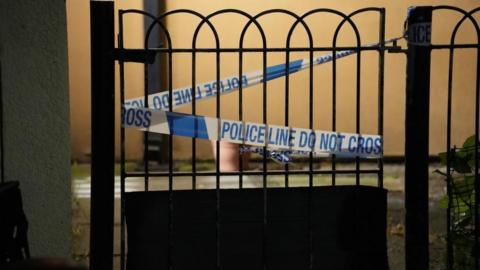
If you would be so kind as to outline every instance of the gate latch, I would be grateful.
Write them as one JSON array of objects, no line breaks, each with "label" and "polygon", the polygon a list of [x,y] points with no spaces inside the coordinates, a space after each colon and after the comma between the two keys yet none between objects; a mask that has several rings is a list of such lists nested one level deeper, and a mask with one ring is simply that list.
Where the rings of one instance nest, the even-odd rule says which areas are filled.
[{"label": "gate latch", "polygon": [[114,60],[122,61],[125,62],[129,62],[144,63],[153,64],[155,61],[156,51],[145,49],[120,49],[116,48],[115,50],[114,48]]},{"label": "gate latch", "polygon": [[387,49],[389,53],[407,53],[408,50],[404,49],[402,49],[402,47],[397,44],[397,40],[394,40],[392,46],[386,48],[389,48]]}]

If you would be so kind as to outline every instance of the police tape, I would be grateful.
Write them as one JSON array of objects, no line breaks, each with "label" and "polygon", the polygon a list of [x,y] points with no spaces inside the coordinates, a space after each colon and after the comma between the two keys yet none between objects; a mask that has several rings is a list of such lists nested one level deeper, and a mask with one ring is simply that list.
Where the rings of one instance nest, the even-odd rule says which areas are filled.
[{"label": "police tape", "polygon": [[[220,140],[247,145],[268,147],[264,153],[280,162],[289,162],[291,155],[307,155],[306,153],[312,152],[317,156],[335,155],[345,157],[380,157],[383,152],[382,138],[377,135],[367,135],[313,130],[235,121],[169,112],[166,111],[190,104],[195,100],[202,100],[217,96],[217,88],[223,94],[233,92],[241,87],[246,88],[300,71],[315,65],[319,65],[354,54],[357,50],[346,50],[331,54],[315,57],[311,64],[309,59],[296,60],[288,63],[271,66],[266,68],[265,77],[263,71],[254,71],[241,76],[233,76],[196,85],[195,89],[189,87],[172,90],[172,105],[170,109],[170,96],[169,91],[148,95],[148,105],[154,109],[145,109],[144,96],[124,101],[122,108],[122,126],[130,128],[135,128],[146,131],[158,133],[214,140]],[[404,36],[383,41],[383,44],[391,43],[403,38]],[[380,43],[363,46],[368,47],[380,46]],[[255,151],[260,153],[264,149],[257,147]]]},{"label": "police tape", "polygon": [[291,151],[289,150],[274,150],[266,149],[258,147],[257,147],[244,146],[240,147],[240,153],[254,153],[258,154],[267,158],[269,158],[278,163],[283,164],[288,164],[290,163],[292,159],[290,155]]},{"label": "police tape", "polygon": [[146,108],[123,107],[121,113],[122,126],[126,128],[134,128],[144,131],[164,134],[219,141],[225,141],[245,145],[261,147],[265,146],[271,149],[302,151],[340,155],[348,155],[362,157],[381,157],[383,151],[382,136],[316,130],[238,121],[207,117]]},{"label": "police tape", "polygon": [[[243,145],[240,149],[240,153],[254,153],[269,158],[278,163],[283,164],[290,164],[293,160],[294,157],[309,157],[311,153],[314,158],[322,157],[324,158],[327,157],[332,157],[332,153],[322,153],[305,151],[293,150],[274,150],[267,148],[256,147],[246,146]],[[355,156],[354,154],[340,153],[341,154],[336,153],[335,157],[340,158],[354,158]]]},{"label": "police tape", "polygon": [[[220,89],[220,94],[232,93],[241,87],[246,88],[256,85],[303,70],[312,66],[316,66],[330,62],[334,59],[339,59],[356,53],[356,50],[344,50],[335,53],[335,57],[333,54],[327,54],[312,58],[314,59],[310,65],[310,59],[308,58],[292,61],[287,64],[279,64],[267,67],[264,77],[263,69],[247,73],[241,76],[230,76],[219,80],[215,80],[204,83],[200,83],[194,87],[185,87],[172,90],[172,110],[192,103],[194,98],[196,101],[211,98],[217,96],[217,89]],[[163,91],[158,93],[148,95],[148,107],[161,110],[170,110],[169,102],[170,96],[169,91]],[[124,107],[145,107],[145,97],[139,97],[131,99],[125,100]],[[384,44],[391,43],[404,37],[394,38],[384,41]],[[365,45],[364,47],[370,47],[379,46],[379,43]]]},{"label": "police tape", "polygon": [[[266,68],[265,78],[262,70],[255,71],[247,73],[242,76],[232,76],[224,78],[218,81],[215,80],[197,85],[195,90],[193,91],[192,87],[186,87],[172,90],[172,109],[193,103],[193,94],[196,101],[211,98],[217,96],[217,89],[220,89],[220,94],[224,94],[232,92],[239,89],[240,85],[245,88],[260,84],[280,77],[300,71],[309,67],[310,63],[310,59],[302,59],[294,61],[288,63],[288,69],[286,64],[280,64],[272,66]],[[167,90],[162,92],[148,95],[148,103],[151,108],[162,110],[169,110],[169,98],[170,96]],[[129,107],[144,107],[144,96],[136,98],[125,100],[124,106]],[[317,57],[313,59],[313,65],[320,65],[334,60],[332,54],[328,54]],[[357,51],[351,50],[341,51],[335,54],[336,59],[342,58],[355,53]]]}]

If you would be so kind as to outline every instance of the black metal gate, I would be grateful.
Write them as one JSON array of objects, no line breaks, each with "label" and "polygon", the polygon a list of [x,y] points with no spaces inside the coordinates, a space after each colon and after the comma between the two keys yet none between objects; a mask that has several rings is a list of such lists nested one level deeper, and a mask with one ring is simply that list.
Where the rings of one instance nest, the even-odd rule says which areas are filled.
[{"label": "black metal gate", "polygon": [[[387,267],[385,233],[381,228],[385,226],[385,192],[383,188],[383,170],[381,158],[376,159],[376,166],[363,167],[360,157],[353,158],[354,169],[339,169],[337,156],[317,158],[311,153],[300,160],[308,165],[307,169],[292,168],[289,163],[270,170],[269,150],[265,147],[261,150],[260,170],[252,171],[224,172],[220,171],[220,158],[216,160],[215,171],[199,171],[197,164],[197,138],[192,139],[191,172],[179,172],[174,170],[173,136],[170,137],[168,172],[151,171],[146,152],[143,172],[128,172],[122,165],[121,180],[122,193],[121,266],[130,269],[189,269],[193,267],[223,269],[266,269],[311,269],[321,267],[366,267],[370,269],[383,269]],[[383,135],[383,71],[385,46],[384,29],[384,10],[380,8],[366,8],[347,15],[331,9],[317,9],[300,16],[286,10],[269,10],[253,16],[239,10],[223,10],[204,16],[191,10],[176,10],[157,17],[138,10],[119,11],[119,44],[121,99],[125,100],[124,66],[129,52],[134,59],[136,54],[145,60],[166,58],[167,65],[169,100],[167,109],[171,112],[174,103],[173,84],[173,60],[176,54],[190,54],[192,59],[191,74],[191,114],[196,115],[197,84],[196,69],[208,67],[215,69],[216,86],[221,89],[222,57],[227,54],[238,55],[238,77],[243,82],[245,72],[243,62],[247,54],[256,54],[262,65],[263,78],[285,76],[285,89],[275,89],[275,95],[285,95],[283,108],[284,126],[289,126],[292,90],[289,81],[292,65],[268,67],[267,59],[271,53],[284,53],[285,63],[291,63],[291,52],[307,52],[311,63],[308,69],[308,129],[314,129],[315,122],[324,119],[314,119],[314,98],[314,54],[329,52],[334,55],[342,51],[351,51],[356,54],[355,63],[350,72],[355,73],[356,87],[351,93],[355,100],[355,133],[361,133],[361,60],[363,51],[378,51],[378,66],[377,113],[371,116],[377,121],[377,133]],[[123,19],[133,15],[147,16],[153,20],[145,36],[145,48],[141,51],[129,51],[123,49]],[[191,48],[176,48],[164,21],[170,16],[180,14],[196,17],[200,20],[191,39]],[[315,47],[312,33],[306,20],[311,17],[333,14],[341,19],[333,34],[332,46]],[[274,13],[294,18],[283,47],[270,47],[265,31],[259,21]],[[226,15],[232,18],[238,16],[246,18],[246,23],[238,39],[238,47],[222,48],[222,39],[212,21],[217,17]],[[378,20],[378,39],[373,46],[362,43],[354,18],[365,13]],[[332,103],[331,128],[335,133],[339,120],[336,111],[337,103],[337,58],[332,57],[332,88],[320,91],[331,91],[332,99],[323,101]],[[265,125],[271,124],[268,118],[268,79],[263,79],[262,87],[261,115]],[[145,192],[125,194],[125,182],[134,177],[143,177]],[[355,43],[350,46],[336,46],[340,31],[347,26],[353,28]],[[215,47],[197,48],[198,33],[204,28],[211,29]],[[245,47],[244,36],[251,27],[257,29],[261,37],[261,47]],[[302,27],[308,36],[308,47],[292,47],[292,35]],[[149,37],[158,33],[165,35],[166,45],[163,49],[149,46]],[[239,179],[237,189],[221,189],[223,177],[237,175]],[[191,178],[191,191],[175,191],[175,179]],[[338,175],[354,174],[353,186],[336,187]],[[200,177],[215,179],[214,190],[197,190]],[[239,83],[238,120],[244,121],[243,83]],[[244,178],[257,176],[262,181],[258,188],[244,188]],[[313,182],[316,175],[331,175],[329,187],[320,187]],[[283,188],[269,188],[269,176],[283,175]],[[377,180],[374,188],[362,187],[362,175],[373,174]],[[215,62],[201,66],[196,62],[200,54],[215,54]],[[309,179],[302,187],[291,187],[292,176],[304,175]],[[168,181],[166,191],[152,191],[148,189],[154,181]],[[222,118],[220,91],[216,91],[216,118]],[[125,130],[121,130],[122,164],[125,164]],[[149,87],[145,85],[144,107],[155,105],[147,98]],[[321,168],[315,165],[329,160],[330,168]],[[220,142],[216,142],[216,152],[221,156]],[[126,242],[125,220],[128,228],[128,246]],[[244,158],[240,157],[238,167],[243,168]],[[149,66],[146,62],[144,68],[147,76]],[[149,133],[144,133],[144,141],[148,141]]]},{"label": "black metal gate", "polygon": [[[446,265],[447,269],[480,269],[479,232],[478,194],[480,185],[478,177],[479,101],[479,40],[480,34],[478,22],[474,16],[479,10],[478,8],[468,12],[452,6],[439,6],[435,7],[422,7],[413,9],[409,17],[408,39],[409,45],[408,55],[407,94],[405,189],[406,195],[406,269],[418,267],[429,269],[429,220],[428,216],[429,160],[430,124],[436,125],[446,118],[446,151],[439,154],[442,164],[446,166],[446,171],[437,170],[436,172],[444,176],[446,181],[448,198],[444,199],[447,210],[447,248]],[[453,105],[460,96],[469,94],[466,89],[458,89],[455,96],[453,90],[455,83],[464,77],[455,66],[455,54],[468,50],[475,51],[472,56],[476,54],[475,63],[470,69],[475,71],[475,79],[470,87],[473,91],[474,100],[470,101],[474,108],[474,115],[463,115],[457,120],[471,121],[470,125],[461,126],[472,130],[472,135],[466,139],[461,148],[453,145]],[[448,50],[448,61],[446,103],[434,104],[431,98],[439,95],[441,89],[431,89],[430,82],[441,78],[430,77],[432,55],[442,50]],[[459,17],[452,30],[449,42],[442,44],[432,44],[432,16],[434,24],[440,25],[445,12],[457,13]],[[467,22],[472,26],[474,36],[464,43],[457,42],[457,34]],[[429,107],[438,106],[447,109],[444,116],[431,119]],[[466,103],[454,112],[459,113],[466,108]]]},{"label": "black metal gate", "polygon": [[[243,269],[388,269],[386,253],[386,192],[383,188],[383,155],[368,160],[358,156],[344,158],[335,154],[319,157],[309,152],[294,160],[307,165],[299,168],[290,163],[274,166],[271,158],[282,161],[284,152],[275,152],[265,146],[248,150],[260,153],[258,170],[244,170],[244,152],[240,151],[238,171],[220,171],[220,159],[216,159],[214,171],[202,170],[197,162],[198,138],[207,138],[196,130],[191,141],[191,166],[188,171],[177,171],[174,156],[174,138],[169,136],[168,171],[150,168],[148,146],[143,147],[145,160],[141,171],[127,171],[125,164],[127,135],[121,127],[121,269],[189,269],[193,268]],[[363,133],[361,101],[363,97],[361,64],[366,52],[377,52],[378,70],[376,96],[376,113],[368,115],[376,124],[376,134],[383,137],[384,83],[384,56],[387,49],[396,49],[396,39],[385,41],[385,10],[381,8],[366,8],[347,14],[329,9],[318,9],[299,15],[287,10],[268,10],[253,16],[239,10],[221,10],[205,16],[191,10],[176,10],[157,16],[138,10],[124,10],[119,13],[118,49],[114,50],[112,41],[102,42],[101,29],[92,42],[110,58],[103,77],[99,74],[96,80],[109,82],[112,78],[113,58],[120,63],[120,99],[124,107],[128,91],[124,71],[128,62],[143,63],[145,77],[144,98],[138,103],[144,108],[157,105],[147,97],[151,90],[148,85],[149,63],[162,60],[166,62],[168,94],[161,108],[171,113],[175,102],[173,82],[176,55],[190,55],[191,67],[186,74],[191,78],[190,93],[190,116],[182,115],[198,128],[196,88],[200,83],[195,72],[202,68],[214,69],[216,87],[223,90],[221,72],[225,55],[238,55],[237,83],[238,87],[238,121],[245,122],[244,75],[244,61],[248,54],[258,55],[261,66],[261,116],[263,126],[271,124],[269,117],[269,79],[284,77],[284,88],[274,90],[276,95],[285,97],[281,112],[284,126],[292,126],[291,110],[295,91],[290,83],[293,70],[292,53],[308,53],[306,70],[308,83],[308,129],[313,130],[321,119],[315,117],[315,108],[327,102],[331,104],[330,122],[332,131],[336,132],[339,121],[338,104],[338,58],[353,54],[354,63],[348,72],[354,73],[355,87],[351,94],[355,101],[355,134]],[[437,49],[449,49],[452,56],[455,49],[478,48],[478,44],[454,44],[457,27],[452,35],[452,43],[447,45],[432,45],[409,40],[409,79],[409,96],[416,86],[427,91],[422,94],[413,94],[407,103],[406,192],[413,195],[406,198],[407,222],[407,246],[413,259],[428,268],[428,222],[417,228],[419,221],[411,220],[428,210],[428,170],[428,106],[423,118],[415,113],[428,102],[428,78],[419,78],[415,70],[431,60],[423,56]],[[92,228],[91,269],[112,269],[109,252],[112,243],[113,211],[101,211],[96,205],[110,208],[113,196],[113,183],[99,180],[102,176],[113,180],[112,151],[113,133],[99,135],[92,145],[92,154],[103,160],[92,166]],[[191,16],[198,21],[189,47],[176,47],[165,23],[167,18],[178,15]],[[123,26],[126,16],[143,16],[152,20],[145,37],[144,48],[124,48]],[[338,16],[339,22],[332,34],[331,45],[318,47],[307,19],[328,14]],[[243,18],[246,22],[235,47],[225,47],[214,22],[220,16]],[[293,21],[282,46],[271,46],[262,22],[265,17],[280,14]],[[378,37],[372,45],[363,41],[354,18],[365,14],[378,21]],[[331,63],[331,87],[323,87],[317,82],[314,70],[316,54],[331,53],[322,61]],[[249,47],[244,44],[245,34],[255,28],[261,38],[260,47]],[[347,27],[354,33],[354,42],[346,46],[337,46],[339,34]],[[197,47],[199,32],[210,30],[214,47]],[[135,178],[142,178],[144,192],[126,192],[126,183]],[[292,46],[293,35],[301,28],[307,36],[308,46]],[[215,118],[221,119],[222,100],[220,90],[212,95],[215,100]],[[268,56],[282,53],[285,65],[268,66]],[[236,188],[222,188],[222,181],[228,176],[239,177]],[[92,3],[92,14],[95,4],[113,17],[113,3]],[[94,126],[114,121],[111,106],[105,119],[92,119]],[[315,101],[316,91],[328,91],[332,98],[319,103]],[[215,55],[215,60],[208,65],[197,61],[202,54]],[[175,188],[175,183],[187,179],[191,183],[186,191]],[[166,45],[150,44],[151,35],[161,35]],[[339,177],[353,175],[352,185],[339,185]],[[418,23],[428,23],[432,8],[427,8],[426,14],[421,15]],[[478,142],[478,88],[477,84],[475,137]],[[259,185],[249,189],[244,185],[247,179],[259,179]],[[475,144],[475,179],[478,179],[478,143]],[[104,29],[108,39],[113,27],[110,17]],[[103,101],[112,104],[114,92],[103,94]],[[282,177],[282,184],[273,188],[271,184],[272,177]],[[374,176],[376,180],[373,186],[362,181],[365,176]],[[292,184],[293,178],[305,176],[304,184]],[[475,222],[475,249],[478,245],[478,222]],[[318,179],[329,175],[329,185],[322,184]],[[211,188],[201,188],[200,183],[213,181]],[[452,243],[449,237],[450,266],[453,258]],[[221,156],[221,147],[217,140],[214,150]],[[451,127],[449,123],[447,149],[451,148],[450,141]],[[450,63],[449,84],[452,79],[453,56]],[[344,168],[344,161],[354,163],[353,168]],[[475,221],[478,221],[478,204],[475,202]],[[432,10],[445,9],[461,10],[449,7],[437,7]],[[149,133],[144,132],[144,141],[148,143]],[[451,106],[449,101],[448,118],[450,124]],[[464,12],[466,16],[458,25],[472,16]],[[418,176],[425,181],[412,182]],[[426,258],[420,259],[426,247]],[[452,165],[448,163],[449,179]],[[475,180],[475,191],[480,187]],[[92,16],[92,31],[95,24]]]},{"label": "black metal gate", "polygon": [[[446,167],[446,172],[439,172],[444,175],[447,182],[448,203],[447,212],[447,269],[480,269],[479,235],[480,237],[479,201],[480,183],[478,175],[479,161],[478,151],[479,133],[479,110],[480,46],[480,29],[477,17],[479,7],[468,12],[455,7],[447,6],[425,7],[426,18],[433,16],[434,24],[436,15],[445,12],[455,13],[460,15],[451,33],[450,41],[443,44],[432,44],[428,46],[419,58],[425,57],[422,61],[430,61],[430,55],[443,50],[448,50],[448,79],[446,104],[441,104],[446,110],[446,145],[445,152],[440,154],[443,163]],[[458,126],[458,122],[454,122],[452,116],[462,110],[452,110],[462,95],[468,95],[469,92],[474,99],[468,106],[473,105],[474,115],[461,118],[469,123],[462,128],[471,130],[471,137],[461,138],[464,142],[462,146],[454,145],[453,134],[454,126]],[[471,51],[472,60],[476,62],[470,69],[475,71],[475,77],[474,84],[464,88],[454,87],[456,82],[467,76],[459,71],[455,55]],[[466,41],[458,42],[458,33],[468,25],[473,28],[473,35]],[[432,94],[437,94],[438,89],[431,89]],[[429,23],[430,18],[422,22]],[[428,124],[428,112],[425,116]],[[426,77],[425,82],[431,79]],[[431,102],[427,99],[426,104]]]}]

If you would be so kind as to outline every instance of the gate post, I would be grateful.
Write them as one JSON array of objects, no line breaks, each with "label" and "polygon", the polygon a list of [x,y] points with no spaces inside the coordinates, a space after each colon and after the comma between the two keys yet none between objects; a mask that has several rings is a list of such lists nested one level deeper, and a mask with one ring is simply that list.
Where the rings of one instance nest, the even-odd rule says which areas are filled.
[{"label": "gate post", "polygon": [[91,40],[91,151],[92,155],[91,162],[91,196],[90,253],[90,270],[113,270],[113,240],[114,212],[114,147],[115,138],[114,122],[114,103],[114,8],[114,1],[90,1]]},{"label": "gate post", "polygon": [[405,158],[405,207],[406,211],[405,222],[406,229],[405,242],[405,251],[406,269],[414,269],[429,270],[429,232],[428,191],[429,145],[429,110],[430,64],[431,51],[430,47],[431,31],[432,7],[416,7],[409,10],[408,25],[408,49],[407,72],[406,113]]}]

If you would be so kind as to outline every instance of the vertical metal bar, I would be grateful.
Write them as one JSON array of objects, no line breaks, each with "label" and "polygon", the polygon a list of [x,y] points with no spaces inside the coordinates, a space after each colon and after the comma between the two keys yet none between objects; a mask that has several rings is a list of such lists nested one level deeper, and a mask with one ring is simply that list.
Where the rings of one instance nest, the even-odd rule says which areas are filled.
[{"label": "vertical metal bar", "polygon": [[[383,141],[384,129],[384,76],[384,69],[385,47],[385,10],[383,7],[380,13],[380,21],[379,44],[380,48],[379,53],[379,67],[378,87],[379,91],[378,98],[378,133]],[[379,169],[377,186],[383,188],[383,179],[384,175],[383,168],[384,164],[383,157],[383,147],[382,150],[382,156],[378,160],[378,169]]]},{"label": "vertical metal bar", "polygon": [[114,1],[90,1],[91,42],[91,123],[92,135],[91,186],[90,264],[91,270],[104,270],[113,269],[113,236],[114,214],[114,146],[115,136],[114,123],[115,119],[114,78],[114,61],[113,57],[114,45]]},{"label": "vertical metal bar", "polygon": [[[239,53],[239,121],[243,122],[243,82],[242,78],[243,74],[243,53],[241,50]],[[240,153],[239,164],[240,171],[239,174],[239,188],[242,189],[243,187],[243,177],[244,155],[245,155],[242,150]],[[243,42],[241,42],[241,46],[243,46]],[[244,134],[243,137],[244,139],[246,134]]]},{"label": "vertical metal bar", "polygon": [[[332,62],[332,131],[336,132],[336,57],[333,57]],[[331,159],[332,177],[332,186],[336,186],[336,172],[335,174],[336,166],[336,159],[335,155],[332,155]],[[335,43],[332,49],[332,55],[335,56],[336,54],[336,45]]]},{"label": "vertical metal bar", "polygon": [[[173,226],[173,209],[174,211],[173,202],[173,136],[169,136],[168,141],[168,190],[169,194],[168,205],[168,238],[167,261],[167,269],[174,269],[172,251],[174,247],[173,234],[174,227]],[[173,53],[171,49],[171,44],[169,44],[168,59],[168,88],[169,96],[168,100],[169,108],[169,112],[172,112],[173,106],[172,107],[173,95],[173,66],[172,59]]]},{"label": "vertical metal bar", "polygon": [[479,124],[480,102],[480,48],[477,48],[477,61],[476,82],[475,115],[475,172],[475,205],[474,209],[475,219],[474,233],[475,237],[474,251],[475,261],[475,269],[478,270],[480,269],[480,256],[479,252],[480,246],[480,212],[479,214],[480,191],[479,166],[479,141],[480,137],[479,133],[480,123]]},{"label": "vertical metal bar", "polygon": [[[196,95],[195,91],[196,85],[196,52],[194,47],[194,51],[192,53],[192,85],[191,89],[192,101],[192,115],[196,115]],[[196,188],[196,139],[192,137],[192,189],[195,190]],[[217,148],[217,158],[218,160],[219,155]]]},{"label": "vertical metal bar", "polygon": [[[361,121],[361,108],[360,110],[361,102],[361,50],[358,46],[361,46],[361,44],[357,44],[357,52],[356,71],[356,133],[360,135]],[[360,185],[360,158],[356,155],[355,162],[355,168],[356,185]]]},{"label": "vertical metal bar", "polygon": [[[288,127],[289,125],[289,105],[290,101],[289,96],[289,82],[290,74],[289,70],[290,56],[290,42],[288,42],[287,45],[286,57],[285,64],[286,62],[285,69],[285,121],[285,126]],[[289,164],[285,162],[284,169],[286,173],[285,174],[285,188],[289,188],[289,173],[288,175],[289,168]]]},{"label": "vertical metal bar", "polygon": [[451,118],[452,112],[452,98],[453,76],[453,69],[454,49],[453,45],[449,50],[449,57],[448,78],[447,101],[447,135],[446,142],[447,162],[446,166],[447,168],[446,172],[447,176],[447,194],[449,199],[448,204],[446,216],[447,220],[446,222],[447,228],[447,269],[452,270],[454,258],[453,257],[453,246],[451,234],[451,215],[452,203],[450,198],[452,198],[452,184],[451,186],[452,177],[451,173],[452,163],[451,165],[452,158],[450,148],[451,150],[451,130],[452,122]]},{"label": "vertical metal bar", "polygon": [[431,29],[432,7],[417,7],[412,10],[408,20],[408,49],[407,72],[406,115],[405,169],[405,202],[406,214],[405,218],[406,230],[405,243],[406,269],[429,269],[429,243],[428,239],[429,233],[428,193],[429,129],[429,109],[430,63],[431,50],[429,46]]},{"label": "vertical metal bar", "polygon": [[[220,140],[217,140],[216,145],[217,157],[216,162],[216,224],[216,269],[219,270],[221,269],[220,244],[220,210],[221,212],[220,205],[220,160],[221,156],[220,147]],[[219,47],[217,47],[216,54],[216,85],[217,83],[216,91],[217,89],[216,96],[216,116],[219,120],[221,117],[221,102],[220,95],[222,91],[222,86],[220,83],[220,72],[221,68]]]},{"label": "vertical metal bar", "polygon": [[[313,98],[314,100],[313,91],[313,49],[311,46],[309,49],[309,103],[309,127],[312,131],[314,129],[313,124],[314,117],[313,112]],[[310,152],[309,157],[309,184],[310,190],[313,186],[313,173],[312,175],[313,167],[313,152]]]},{"label": "vertical metal bar", "polygon": [[[168,141],[168,149],[169,153],[168,158],[168,185],[169,197],[168,204],[169,208],[168,213],[168,237],[167,266],[169,270],[174,269],[172,251],[174,247],[173,234],[173,186],[173,136],[169,136]],[[173,53],[171,49],[171,44],[169,44],[168,59],[168,81],[169,89],[168,87],[169,95],[169,102],[168,100],[169,107],[169,111],[172,112],[172,108],[173,94],[172,96],[173,88],[173,57]]]},{"label": "vertical metal bar", "polygon": [[[125,130],[122,125],[120,128],[120,156],[121,154],[120,166],[121,180],[120,178],[121,200],[120,218],[121,220],[120,243],[120,269],[124,270],[126,266],[125,237],[126,233],[125,226],[126,222],[125,217],[125,179],[126,175],[125,168]],[[124,66],[124,62],[120,56],[119,64],[120,86],[120,93],[121,109],[123,112],[124,101],[125,103],[125,87]],[[119,23],[118,46],[120,51],[124,49],[123,42],[123,12],[121,9],[119,12]]]},{"label": "vertical metal bar", "polygon": [[[268,213],[267,206],[267,156],[266,151],[267,149],[265,145],[263,148],[263,157],[262,161],[263,165],[262,167],[263,185],[263,230],[262,249],[263,257],[262,255],[263,267],[264,270],[268,269],[267,256],[267,240],[268,242],[267,233],[267,221],[268,223],[267,216]],[[264,79],[262,86],[263,100],[262,104],[263,114],[263,124],[267,125],[267,111],[268,113],[267,106],[267,80]],[[263,50],[263,78],[267,78],[267,49],[264,45]]]},{"label": "vertical metal bar", "polygon": [[[147,191],[149,190],[149,161],[148,148],[149,136],[149,132],[144,132],[144,186],[144,190]],[[148,88],[149,90],[149,66],[148,62],[144,62],[144,104],[145,108],[149,107],[148,97],[149,93]],[[145,44],[146,47],[144,48],[145,52],[145,59],[147,59],[148,51],[148,44]]]},{"label": "vertical metal bar", "polygon": [[1,169],[0,167],[1,173],[1,183],[3,184],[5,181],[5,163],[4,159],[5,157],[4,152],[5,154],[4,147],[4,130],[3,105],[3,95],[2,78],[1,61],[0,64],[0,149]]},{"label": "vertical metal bar", "polygon": [[[314,264],[314,249],[313,232],[312,217],[313,207],[312,203],[313,183],[313,173],[312,175],[313,167],[313,152],[310,152],[309,159],[309,181],[308,204],[308,220],[309,242],[309,269],[313,270]],[[314,118],[314,108],[313,104],[314,98],[314,87],[313,58],[313,42],[310,42],[309,51],[309,104],[309,127],[312,131],[314,128],[313,124]]]}]

